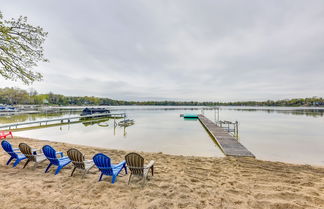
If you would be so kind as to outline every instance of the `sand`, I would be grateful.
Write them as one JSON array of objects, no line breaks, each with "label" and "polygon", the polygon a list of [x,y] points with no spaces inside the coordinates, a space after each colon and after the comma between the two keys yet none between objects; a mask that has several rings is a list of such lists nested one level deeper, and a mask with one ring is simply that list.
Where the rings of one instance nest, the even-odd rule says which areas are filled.
[{"label": "sand", "polygon": [[[264,161],[248,158],[236,158],[228,157],[222,158],[177,156],[158,153],[147,153],[139,152],[148,161],[152,159],[156,161],[155,170],[155,175],[143,186],[141,181],[135,179],[131,184],[127,186],[128,175],[119,176],[115,184],[110,183],[111,178],[107,176],[102,181],[98,182],[99,172],[95,167],[82,180],[80,171],[75,172],[74,176],[70,177],[72,165],[67,166],[58,175],[54,176],[55,169],[51,169],[49,173],[44,174],[47,162],[42,163],[34,171],[32,163],[22,170],[24,162],[20,163],[16,168],[4,165],[9,158],[6,153],[1,152],[0,159],[0,209],[33,208],[83,209],[94,208],[181,208],[315,208],[324,208],[324,168],[305,165],[298,165],[275,162]],[[107,149],[24,138],[8,139],[16,148],[20,142],[25,142],[36,148],[40,148],[46,144],[50,144],[58,151],[66,151],[73,146],[83,152],[89,160],[97,152],[102,152],[110,156],[115,164],[123,159],[127,151]]]}]

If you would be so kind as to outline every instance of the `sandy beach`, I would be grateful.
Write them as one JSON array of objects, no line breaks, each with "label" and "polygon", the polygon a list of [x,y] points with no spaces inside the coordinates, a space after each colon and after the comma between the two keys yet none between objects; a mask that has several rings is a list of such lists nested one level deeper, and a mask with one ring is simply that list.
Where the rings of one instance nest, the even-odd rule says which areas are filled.
[{"label": "sandy beach", "polygon": [[[128,176],[122,172],[115,184],[110,184],[110,177],[105,176],[102,182],[98,182],[99,172],[95,167],[82,180],[80,171],[75,172],[74,176],[70,177],[72,164],[64,168],[58,175],[54,176],[55,169],[51,169],[49,173],[44,174],[47,162],[40,164],[34,172],[31,163],[23,170],[24,161],[15,168],[4,165],[10,157],[1,148],[0,167],[0,200],[2,209],[31,208],[83,209],[96,208],[196,208],[324,208],[324,168],[305,165],[298,165],[276,162],[263,161],[250,158],[233,158],[229,157],[221,158],[177,156],[158,153],[147,153],[139,152],[147,161],[152,160],[156,161],[154,177],[149,180],[144,187],[139,180],[135,180],[127,186]],[[21,141],[27,143],[34,148],[39,148],[48,143],[57,150],[66,152],[71,147],[77,148],[85,154],[87,159],[91,159],[94,154],[101,152],[111,157],[114,163],[120,162],[129,151],[115,150],[41,140],[18,138],[8,139],[16,148]]]}]

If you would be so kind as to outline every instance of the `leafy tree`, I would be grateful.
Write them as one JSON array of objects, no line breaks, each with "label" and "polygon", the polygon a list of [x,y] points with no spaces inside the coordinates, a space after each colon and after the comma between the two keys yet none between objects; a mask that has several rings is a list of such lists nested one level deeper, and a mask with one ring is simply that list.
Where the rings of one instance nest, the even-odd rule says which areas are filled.
[{"label": "leafy tree", "polygon": [[37,62],[42,61],[47,62],[48,60],[44,58],[43,50],[42,46],[46,36],[47,36],[47,32],[44,32],[42,28],[38,26],[33,26],[27,23],[27,17],[20,16],[18,19],[4,20],[0,10],[0,75],[7,79],[16,81],[17,79],[22,81],[26,84],[30,84],[38,80],[38,81],[42,79],[42,75],[38,72],[31,71],[31,68],[37,66]]},{"label": "leafy tree", "polygon": [[0,103],[11,104],[27,104],[30,102],[30,98],[27,92],[27,91],[17,88],[3,88],[5,89],[0,89]]}]

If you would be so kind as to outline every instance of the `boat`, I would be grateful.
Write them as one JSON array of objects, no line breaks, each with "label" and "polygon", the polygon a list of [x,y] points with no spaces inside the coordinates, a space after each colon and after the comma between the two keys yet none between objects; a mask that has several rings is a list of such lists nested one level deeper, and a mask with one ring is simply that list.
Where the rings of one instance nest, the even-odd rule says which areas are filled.
[{"label": "boat", "polygon": [[90,116],[94,114],[105,114],[110,113],[110,110],[109,110],[105,108],[85,108],[80,115],[81,116]]},{"label": "boat", "polygon": [[10,106],[5,106],[1,105],[0,108],[0,112],[15,112],[18,110],[14,107]]},{"label": "boat", "polygon": [[119,126],[129,126],[134,124],[135,122],[136,121],[129,119],[125,119],[127,120],[123,120],[118,123]]},{"label": "boat", "polygon": [[103,127],[108,127],[110,125],[106,122],[104,123],[98,123],[98,126]]},{"label": "boat", "polygon": [[198,117],[198,115],[196,114],[181,114],[180,117],[189,118],[193,118],[197,119]]}]

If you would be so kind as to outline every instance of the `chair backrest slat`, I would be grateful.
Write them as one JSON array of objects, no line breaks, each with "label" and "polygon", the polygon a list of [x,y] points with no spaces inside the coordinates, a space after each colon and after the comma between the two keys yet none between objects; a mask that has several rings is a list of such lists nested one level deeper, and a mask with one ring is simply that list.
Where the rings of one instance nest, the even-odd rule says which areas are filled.
[{"label": "chair backrest slat", "polygon": [[72,148],[67,151],[67,153],[69,158],[71,159],[73,164],[74,164],[74,166],[78,168],[85,169],[84,159],[85,161],[85,159],[83,154],[78,150],[74,148]]},{"label": "chair backrest slat", "polygon": [[108,175],[113,175],[113,172],[111,166],[111,159],[107,156],[101,153],[97,153],[93,158],[93,160],[95,164],[103,174]]},{"label": "chair backrest slat", "polygon": [[19,146],[19,148],[22,154],[23,153],[30,161],[34,161],[36,160],[34,155],[33,155],[31,147],[25,143],[20,143]]},{"label": "chair backrest slat", "polygon": [[125,158],[128,168],[131,170],[132,174],[137,175],[143,175],[144,171],[144,158],[140,155],[136,153],[130,153],[126,155]]},{"label": "chair backrest slat", "polygon": [[53,148],[49,145],[44,145],[42,149],[44,154],[46,157],[52,164],[57,165],[59,164],[59,162],[57,158],[55,149]]},{"label": "chair backrest slat", "polygon": [[1,143],[2,146],[5,151],[11,156],[15,158],[17,158],[17,155],[14,151],[11,144],[7,141],[5,140],[4,139]]}]

